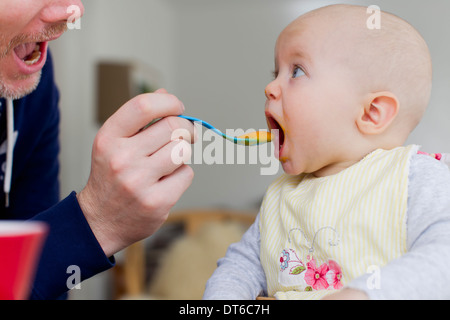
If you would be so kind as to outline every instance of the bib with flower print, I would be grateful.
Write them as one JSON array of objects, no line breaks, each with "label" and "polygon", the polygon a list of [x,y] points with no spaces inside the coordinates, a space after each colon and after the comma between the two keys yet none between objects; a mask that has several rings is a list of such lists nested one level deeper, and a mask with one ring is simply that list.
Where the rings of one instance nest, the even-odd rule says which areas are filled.
[{"label": "bib with flower print", "polygon": [[296,176],[283,175],[271,184],[265,196],[260,212],[260,229],[261,237],[260,260],[266,275],[269,296],[274,296],[280,299],[318,299],[334,290],[338,290],[353,279],[368,272],[374,266],[381,267],[406,252],[406,219],[409,166],[411,155],[417,152],[418,146],[409,146],[389,150],[376,150],[354,165],[334,175],[317,178],[310,174],[304,174]]}]

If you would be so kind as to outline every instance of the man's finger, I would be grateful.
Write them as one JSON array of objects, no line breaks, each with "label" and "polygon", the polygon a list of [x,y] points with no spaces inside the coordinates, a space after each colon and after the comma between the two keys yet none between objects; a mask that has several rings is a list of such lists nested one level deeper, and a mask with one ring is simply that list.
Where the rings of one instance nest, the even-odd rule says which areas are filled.
[{"label": "man's finger", "polygon": [[191,167],[187,165],[182,165],[169,175],[163,178],[151,187],[158,191],[161,195],[166,195],[169,199],[165,201],[169,207],[168,209],[174,205],[191,184],[194,176],[194,173]]},{"label": "man's finger", "polygon": [[190,144],[185,141],[180,139],[169,143],[156,152],[146,159],[147,167],[152,169],[148,172],[149,177],[147,178],[150,183],[154,183],[158,181],[162,178],[176,171],[179,167],[183,165],[190,160],[192,151]]},{"label": "man's finger", "polygon": [[162,90],[158,90],[157,92],[153,93],[139,95],[126,103],[107,120],[101,130],[107,132],[107,134],[113,137],[130,137],[136,134],[141,129],[154,120],[172,115],[179,115],[183,113],[184,107],[180,100],[173,95],[166,93]]},{"label": "man's finger", "polygon": [[155,91],[153,92],[156,93],[168,93],[166,89],[162,88],[160,88]]},{"label": "man's finger", "polygon": [[190,143],[193,143],[195,139],[195,129],[193,125],[190,121],[177,117],[167,117],[162,119],[145,130],[132,137],[131,140],[135,147],[137,154],[148,156],[152,154],[171,141],[182,139]]}]

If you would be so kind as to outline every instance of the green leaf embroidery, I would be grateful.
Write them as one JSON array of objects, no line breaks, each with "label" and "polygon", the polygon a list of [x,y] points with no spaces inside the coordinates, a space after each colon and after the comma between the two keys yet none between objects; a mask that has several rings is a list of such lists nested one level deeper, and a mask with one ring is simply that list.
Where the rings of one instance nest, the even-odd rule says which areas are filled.
[{"label": "green leaf embroidery", "polygon": [[302,272],[306,270],[306,268],[305,267],[300,265],[301,266],[293,267],[295,268],[291,269],[290,274],[297,275],[301,274]]}]

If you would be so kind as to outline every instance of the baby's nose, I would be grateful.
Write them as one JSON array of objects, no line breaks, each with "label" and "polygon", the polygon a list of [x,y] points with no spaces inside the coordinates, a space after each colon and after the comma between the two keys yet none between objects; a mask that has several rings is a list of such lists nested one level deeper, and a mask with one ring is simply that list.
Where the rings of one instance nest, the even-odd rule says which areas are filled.
[{"label": "baby's nose", "polygon": [[280,89],[276,82],[276,80],[274,80],[266,86],[265,91],[265,95],[268,100],[275,100],[279,98],[280,94]]}]

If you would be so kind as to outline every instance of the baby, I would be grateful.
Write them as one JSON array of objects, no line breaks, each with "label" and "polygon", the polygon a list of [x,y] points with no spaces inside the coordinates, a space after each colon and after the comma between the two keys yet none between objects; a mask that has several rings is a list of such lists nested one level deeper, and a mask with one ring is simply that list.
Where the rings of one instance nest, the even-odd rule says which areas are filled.
[{"label": "baby", "polygon": [[450,272],[446,271],[450,263],[450,170],[434,158],[419,152],[417,145],[402,147],[408,136],[420,121],[429,101],[431,89],[432,69],[428,47],[417,31],[405,21],[391,14],[381,13],[381,29],[369,29],[366,24],[368,17],[365,6],[333,5],[314,10],[298,18],[284,29],[277,40],[275,51],[275,78],[266,88],[266,116],[269,128],[279,132],[275,143],[278,157],[286,174],[274,181],[268,189],[256,220],[239,243],[233,244],[208,282],[204,295],[204,299],[255,299],[258,295],[284,299],[415,299],[450,298]]}]

